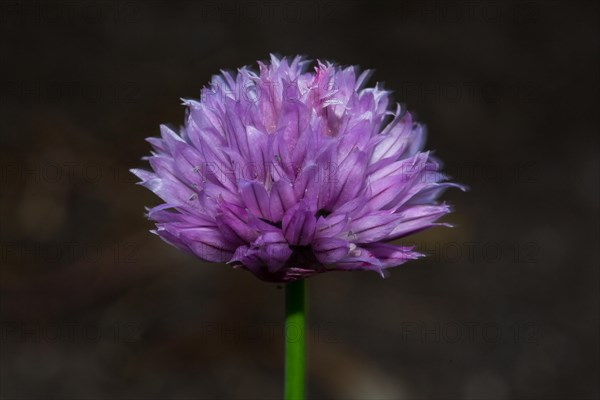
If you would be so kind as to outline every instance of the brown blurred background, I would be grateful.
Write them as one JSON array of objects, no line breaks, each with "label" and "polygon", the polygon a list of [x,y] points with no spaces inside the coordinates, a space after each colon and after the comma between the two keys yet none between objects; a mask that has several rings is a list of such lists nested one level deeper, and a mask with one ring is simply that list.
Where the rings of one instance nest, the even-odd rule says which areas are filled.
[{"label": "brown blurred background", "polygon": [[8,399],[184,399],[276,399],[282,392],[282,289],[221,265],[207,265],[164,244],[148,232],[152,224],[143,218],[144,206],[158,204],[158,198],[135,184],[127,169],[147,165],[139,159],[151,150],[144,137],[158,135],[159,123],[182,124],[184,113],[180,97],[197,97],[212,74],[267,58],[270,51],[285,55],[298,54],[376,69],[372,82],[381,81],[429,127],[428,147],[447,163],[447,172],[472,188],[470,192],[449,191],[446,197],[457,209],[445,219],[458,227],[433,229],[410,239],[431,256],[393,270],[388,280],[369,273],[337,273],[310,279],[310,398],[347,399],[598,399],[598,230],[599,176],[598,153],[599,14],[597,2],[514,1],[472,2],[247,1],[243,2],[107,1],[1,1],[0,6],[0,264],[0,397]]}]

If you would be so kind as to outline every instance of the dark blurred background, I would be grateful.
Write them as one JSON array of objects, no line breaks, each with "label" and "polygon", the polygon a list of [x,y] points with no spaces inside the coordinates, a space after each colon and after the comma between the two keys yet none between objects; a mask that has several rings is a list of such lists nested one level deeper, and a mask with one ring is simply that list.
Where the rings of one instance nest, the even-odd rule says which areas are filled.
[{"label": "dark blurred background", "polygon": [[310,279],[310,398],[361,399],[598,399],[598,312],[599,174],[598,153],[599,15],[597,2],[513,1],[473,2],[351,2],[274,0],[239,2],[114,1],[0,2],[0,264],[0,397],[8,399],[192,399],[277,399],[282,394],[283,289],[222,265],[209,265],[177,251],[147,232],[153,227],[144,217],[144,206],[159,204],[159,199],[136,183],[127,169],[148,165],[139,159],[151,150],[144,137],[158,135],[160,123],[182,124],[184,113],[180,97],[197,97],[213,73],[266,59],[271,51],[285,56],[298,54],[376,69],[371,82],[381,81],[429,127],[428,147],[445,161],[448,173],[472,188],[470,192],[449,191],[445,197],[457,210],[445,219],[458,227],[432,229],[410,239],[431,257],[397,267],[385,281],[373,273],[333,273]]}]

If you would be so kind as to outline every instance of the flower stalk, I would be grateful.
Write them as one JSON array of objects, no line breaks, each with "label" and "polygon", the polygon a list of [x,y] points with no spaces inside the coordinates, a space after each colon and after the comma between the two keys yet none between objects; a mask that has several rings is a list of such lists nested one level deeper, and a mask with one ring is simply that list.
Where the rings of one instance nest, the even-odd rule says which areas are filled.
[{"label": "flower stalk", "polygon": [[286,284],[285,287],[285,400],[303,400],[305,397],[305,358],[306,350],[305,346],[306,336],[306,290],[305,279],[300,279]]}]

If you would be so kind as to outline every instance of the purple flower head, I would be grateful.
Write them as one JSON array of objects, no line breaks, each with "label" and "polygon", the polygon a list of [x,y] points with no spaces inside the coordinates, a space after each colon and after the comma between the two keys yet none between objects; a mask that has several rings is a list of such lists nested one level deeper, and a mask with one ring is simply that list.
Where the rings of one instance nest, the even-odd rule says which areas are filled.
[{"label": "purple flower head", "polygon": [[148,159],[153,171],[132,170],[141,180],[141,184],[156,193],[165,203],[148,210],[148,217],[156,223],[155,233],[168,243],[208,261],[223,262],[246,269],[265,281],[286,282],[333,270],[372,270],[384,275],[385,270],[421,256],[410,247],[385,243],[435,225],[437,220],[450,211],[449,205],[435,201],[444,189],[458,184],[444,182],[446,177],[439,172],[439,164],[429,153],[422,151],[425,140],[425,128],[413,120],[412,116],[398,105],[391,111],[389,93],[379,87],[364,88],[369,71],[357,75],[357,69],[319,62],[313,71],[306,71],[310,62],[300,57],[291,59],[271,57],[270,63],[259,62],[259,72],[243,67],[235,74],[225,72],[212,78],[210,85],[202,90],[200,100],[184,100],[187,110],[185,124],[178,132],[161,125],[161,138],[148,138],[154,150]]}]

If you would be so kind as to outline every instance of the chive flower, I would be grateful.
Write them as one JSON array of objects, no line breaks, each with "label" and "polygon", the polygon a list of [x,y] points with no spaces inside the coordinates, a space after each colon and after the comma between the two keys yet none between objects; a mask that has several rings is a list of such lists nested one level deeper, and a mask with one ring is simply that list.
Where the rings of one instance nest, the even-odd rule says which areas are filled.
[{"label": "chive flower", "polygon": [[262,280],[274,282],[290,282],[324,272],[370,270],[385,276],[386,270],[422,256],[411,247],[388,243],[435,225],[448,225],[436,221],[451,211],[448,204],[436,200],[446,188],[463,186],[448,182],[437,161],[424,147],[426,130],[402,106],[391,104],[390,93],[379,86],[365,87],[370,71],[359,72],[356,67],[341,67],[329,62],[320,62],[310,71],[310,61],[298,56],[291,59],[271,56],[269,63],[258,62],[258,71],[243,66],[235,73],[220,71],[201,92],[200,100],[183,99],[187,110],[184,126],[177,130],[161,125],[161,138],[147,138],[154,150],[148,159],[152,171],[134,169],[142,184],[165,202],[148,210],[148,218],[156,223],[155,234],[168,243],[207,261],[229,264],[249,271]]}]

